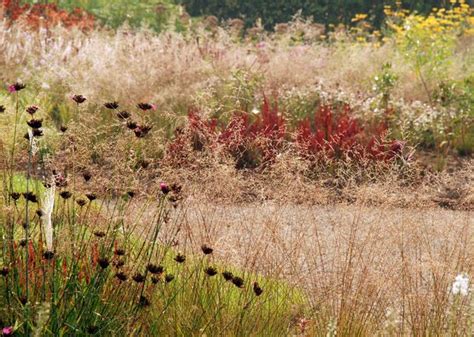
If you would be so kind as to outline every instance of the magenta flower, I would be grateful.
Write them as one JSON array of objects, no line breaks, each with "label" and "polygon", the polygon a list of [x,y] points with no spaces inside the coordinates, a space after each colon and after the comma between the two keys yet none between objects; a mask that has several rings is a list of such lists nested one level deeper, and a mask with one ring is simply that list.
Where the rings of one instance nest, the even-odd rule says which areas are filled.
[{"label": "magenta flower", "polygon": [[24,84],[17,82],[8,86],[8,91],[11,93],[17,92],[25,88],[26,86]]},{"label": "magenta flower", "polygon": [[168,194],[170,191],[170,189],[166,183],[162,182],[160,184],[160,190],[161,190],[163,194]]},{"label": "magenta flower", "polygon": [[13,333],[13,327],[9,326],[10,327],[4,327],[2,330],[3,337],[4,336],[11,336]]}]

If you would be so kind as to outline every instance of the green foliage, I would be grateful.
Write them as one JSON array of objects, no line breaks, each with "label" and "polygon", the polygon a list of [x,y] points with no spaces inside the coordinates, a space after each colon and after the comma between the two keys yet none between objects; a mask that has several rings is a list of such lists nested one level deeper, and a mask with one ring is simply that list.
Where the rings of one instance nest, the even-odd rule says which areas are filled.
[{"label": "green foliage", "polygon": [[390,100],[391,91],[393,90],[398,79],[398,76],[393,72],[391,63],[387,62],[382,67],[380,74],[376,75],[373,80],[373,90],[382,97],[380,102],[382,107],[386,109]]},{"label": "green foliage", "polygon": [[[188,12],[193,16],[206,15],[214,15],[222,19],[242,17],[248,26],[254,24],[257,18],[261,18],[266,29],[272,29],[275,24],[283,22],[287,22],[301,9],[303,16],[313,16],[315,21],[326,24],[332,24],[341,23],[349,24],[356,13],[369,13],[372,21],[378,26],[382,23],[384,5],[394,5],[396,1],[380,1],[376,2],[367,0],[338,0],[334,1],[328,0],[316,1],[306,0],[284,1],[286,0],[268,1],[263,0],[251,1],[247,0],[243,1],[227,0],[223,1],[215,0],[208,1],[198,0],[180,0],[179,3],[183,4]],[[426,1],[420,0],[415,1],[403,1],[403,6],[411,10],[417,10],[423,12],[429,11],[432,6],[441,6],[441,1],[437,0]]]}]

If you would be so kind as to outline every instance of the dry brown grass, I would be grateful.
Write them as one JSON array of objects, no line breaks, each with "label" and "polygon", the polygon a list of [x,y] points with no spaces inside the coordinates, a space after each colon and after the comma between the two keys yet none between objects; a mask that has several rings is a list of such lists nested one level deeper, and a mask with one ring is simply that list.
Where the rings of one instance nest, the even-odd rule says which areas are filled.
[{"label": "dry brown grass", "polygon": [[472,328],[473,308],[470,298],[458,299],[449,294],[449,289],[456,275],[462,272],[473,275],[474,227],[472,212],[457,212],[435,209],[419,211],[389,207],[367,207],[359,205],[308,206],[277,202],[256,203],[245,205],[226,205],[204,202],[195,198],[186,205],[186,214],[179,238],[179,249],[198,251],[201,242],[208,242],[215,250],[215,258],[222,263],[238,265],[248,270],[271,277],[282,278],[302,288],[312,304],[312,311],[296,313],[303,335],[326,335],[330,326],[341,336],[402,335],[411,336],[456,334],[468,336]]},{"label": "dry brown grass", "polygon": [[[218,81],[229,79],[235,70],[242,69],[254,76],[262,78],[260,90],[280,93],[297,88],[313,89],[316,83],[321,83],[330,91],[342,91],[343,95],[360,101],[372,96],[372,78],[389,59],[393,66],[393,71],[401,78],[393,98],[402,98],[407,101],[418,100],[427,101],[426,94],[414,77],[412,69],[390,43],[379,48],[369,45],[338,43],[331,45],[316,43],[305,45],[289,46],[287,37],[279,35],[261,36],[264,42],[260,47],[252,42],[244,41],[236,43],[231,31],[220,28],[213,33],[198,28],[197,33],[185,35],[170,33],[156,35],[146,31],[130,31],[125,28],[116,32],[98,30],[88,33],[58,28],[50,31],[30,32],[19,26],[8,27],[0,22],[0,58],[1,80],[11,82],[18,78],[29,84],[35,83],[60,96],[66,93],[81,93],[96,102],[106,99],[128,99],[130,103],[142,100],[153,100],[160,105],[162,113],[173,113],[178,108],[186,107]],[[470,71],[469,58],[472,41],[467,40],[451,60],[449,74],[452,79],[460,78]],[[437,78],[427,85],[434,88]],[[305,28],[310,36],[311,25]]]}]

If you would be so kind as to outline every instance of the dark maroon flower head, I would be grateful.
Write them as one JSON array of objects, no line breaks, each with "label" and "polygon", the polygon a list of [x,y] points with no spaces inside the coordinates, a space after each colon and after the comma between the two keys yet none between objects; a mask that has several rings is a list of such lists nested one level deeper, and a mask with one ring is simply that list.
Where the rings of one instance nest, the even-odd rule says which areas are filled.
[{"label": "dark maroon flower head", "polygon": [[32,119],[28,121],[27,122],[28,126],[29,126],[33,129],[38,129],[42,127],[42,119]]},{"label": "dark maroon flower head", "polygon": [[208,267],[204,270],[207,275],[211,277],[216,275],[218,272],[216,268],[214,267]]},{"label": "dark maroon flower head", "polygon": [[8,91],[11,93],[20,91],[25,88],[27,86],[19,82],[15,82],[17,83],[12,84],[8,87]]},{"label": "dark maroon flower head", "polygon": [[16,201],[17,200],[19,199],[21,195],[19,194],[21,193],[16,192],[12,192],[10,195],[12,199]]},{"label": "dark maroon flower head", "polygon": [[133,275],[132,279],[137,283],[142,283],[144,282],[146,278],[143,274],[139,273],[135,273],[137,274]]},{"label": "dark maroon flower head", "polygon": [[167,274],[165,277],[165,278],[166,283],[170,283],[173,279],[174,281],[175,276],[172,274]]},{"label": "dark maroon flower head", "polygon": [[115,274],[115,277],[119,280],[123,282],[127,280],[128,279],[127,275],[123,272],[119,272]]},{"label": "dark maroon flower head", "polygon": [[38,201],[37,197],[34,193],[30,192],[27,192],[23,193],[24,198],[28,201],[30,202],[37,203]]},{"label": "dark maroon flower head", "polygon": [[104,105],[107,109],[111,109],[113,110],[118,108],[119,106],[118,102],[114,101],[115,102],[109,102],[104,104]]},{"label": "dark maroon flower head", "polygon": [[151,302],[146,297],[142,295],[141,297],[140,295],[139,302],[139,306],[143,307],[147,307],[150,306]]},{"label": "dark maroon flower head", "polygon": [[0,268],[0,276],[6,277],[7,275],[8,277],[9,272],[9,268],[5,266],[4,266]]},{"label": "dark maroon flower head", "polygon": [[83,171],[83,177],[86,182],[90,181],[92,179],[92,175],[89,171],[85,171],[84,173]]},{"label": "dark maroon flower head", "polygon": [[140,109],[144,111],[145,111],[149,110],[154,109],[154,105],[147,103],[139,103],[138,102],[137,107]]},{"label": "dark maroon flower head", "polygon": [[242,288],[244,284],[244,280],[242,278],[235,276],[232,278],[232,282],[236,287],[241,288]]},{"label": "dark maroon flower head", "polygon": [[233,279],[233,275],[232,273],[228,271],[224,271],[222,274],[223,278],[227,281],[229,281]]},{"label": "dark maroon flower head", "polygon": [[136,137],[138,138],[142,138],[146,136],[150,131],[152,128],[152,126],[148,125],[139,125],[133,130],[134,132]]},{"label": "dark maroon flower head", "polygon": [[1,105],[0,106],[0,113],[4,113],[6,109],[5,106]]},{"label": "dark maroon flower head", "polygon": [[153,284],[156,284],[160,282],[161,278],[160,276],[152,276],[151,280]]},{"label": "dark maroon flower head", "polygon": [[150,273],[155,274],[162,274],[164,271],[164,267],[160,265],[151,264],[151,263],[147,265],[147,269]]},{"label": "dark maroon flower head", "polygon": [[43,253],[43,258],[46,260],[50,260],[54,258],[55,254],[53,251],[50,251],[48,250]]},{"label": "dark maroon flower head", "polygon": [[62,191],[59,193],[61,197],[62,198],[66,200],[69,199],[72,195],[72,193],[68,191]]},{"label": "dark maroon flower head", "polygon": [[184,263],[186,259],[186,256],[182,254],[177,254],[174,259],[176,262],[180,263]]},{"label": "dark maroon flower head", "polygon": [[254,281],[253,286],[253,290],[256,296],[260,296],[263,292],[263,290],[256,281],[255,283]]},{"label": "dark maroon flower head", "polygon": [[86,205],[87,203],[87,201],[83,199],[77,199],[76,202],[80,207],[82,207]]},{"label": "dark maroon flower head", "polygon": [[98,259],[98,261],[99,266],[103,269],[105,269],[110,265],[110,261],[106,258],[102,258]]},{"label": "dark maroon flower head", "polygon": [[38,111],[39,107],[35,105],[34,105],[27,107],[26,111],[31,115],[35,114]]},{"label": "dark maroon flower head", "polygon": [[128,190],[127,195],[131,198],[135,197],[136,193],[133,191],[129,191]]},{"label": "dark maroon flower head", "polygon": [[[32,134],[34,138],[38,138],[44,135],[42,129],[32,129]],[[24,134],[24,137],[26,140],[30,140],[30,135],[28,132]]]},{"label": "dark maroon flower head", "polygon": [[126,125],[128,129],[135,130],[133,129],[137,128],[137,123],[131,120],[129,120]]},{"label": "dark maroon flower head", "polygon": [[170,188],[169,187],[166,183],[162,182],[161,182],[159,186],[160,186],[160,189],[162,193],[166,195],[167,194],[170,192]]},{"label": "dark maroon flower head", "polygon": [[105,237],[106,235],[106,233],[102,231],[94,231],[93,233],[96,237],[101,238]]},{"label": "dark maroon flower head", "polygon": [[41,209],[37,209],[36,211],[36,215],[41,218],[44,214],[42,210]]},{"label": "dark maroon flower head", "polygon": [[19,240],[19,246],[24,247],[27,245],[27,239],[23,239]]},{"label": "dark maroon flower head", "polygon": [[72,100],[78,104],[84,103],[86,100],[86,98],[82,95],[73,95],[72,98]]},{"label": "dark maroon flower head", "polygon": [[60,127],[60,131],[63,133],[65,133],[68,129],[68,127],[63,125]]},{"label": "dark maroon flower head", "polygon": [[97,196],[93,193],[87,193],[86,196],[89,200],[89,201],[93,201],[96,200]]},{"label": "dark maroon flower head", "polygon": [[126,111],[122,111],[117,113],[117,117],[120,119],[127,119],[132,115],[128,112]]},{"label": "dark maroon flower head", "polygon": [[204,245],[201,246],[201,248],[202,252],[206,255],[212,254],[213,252],[213,248],[209,247],[209,246],[204,244]]}]

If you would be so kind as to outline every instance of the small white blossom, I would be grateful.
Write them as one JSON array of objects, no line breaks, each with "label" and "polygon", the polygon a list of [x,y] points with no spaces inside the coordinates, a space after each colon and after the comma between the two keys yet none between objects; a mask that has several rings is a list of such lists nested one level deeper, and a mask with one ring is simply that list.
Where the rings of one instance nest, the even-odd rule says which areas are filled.
[{"label": "small white blossom", "polygon": [[454,282],[453,283],[451,292],[455,295],[459,294],[463,296],[467,296],[469,291],[469,279],[467,275],[465,274],[460,274],[458,275],[457,275]]},{"label": "small white blossom", "polygon": [[260,113],[260,112],[255,106],[251,111],[252,113],[256,115]]}]

